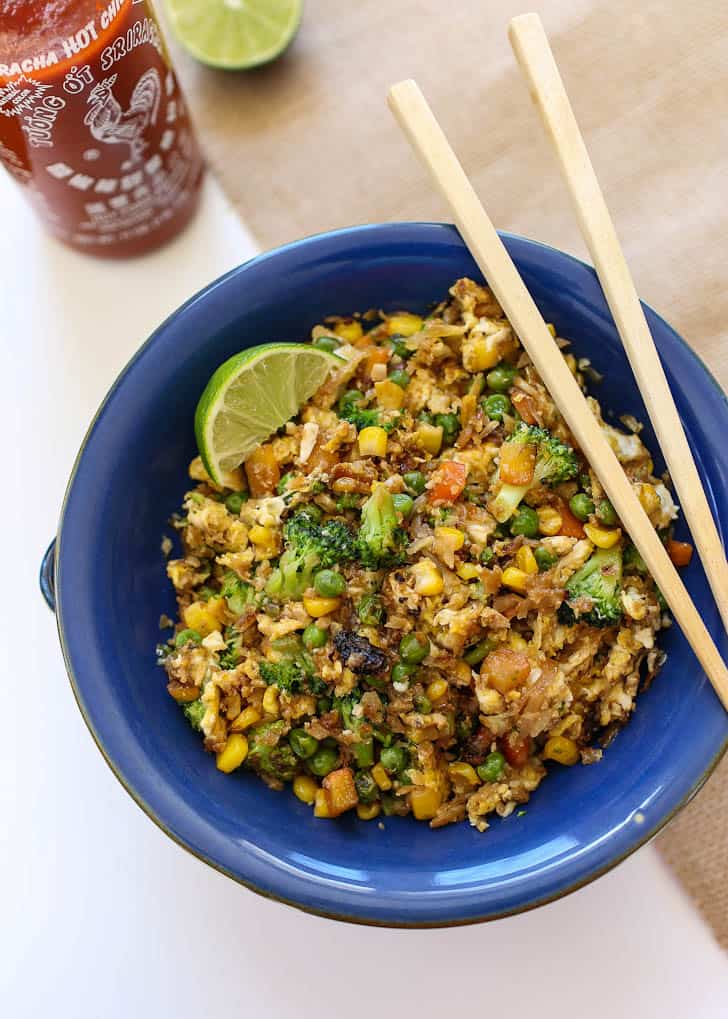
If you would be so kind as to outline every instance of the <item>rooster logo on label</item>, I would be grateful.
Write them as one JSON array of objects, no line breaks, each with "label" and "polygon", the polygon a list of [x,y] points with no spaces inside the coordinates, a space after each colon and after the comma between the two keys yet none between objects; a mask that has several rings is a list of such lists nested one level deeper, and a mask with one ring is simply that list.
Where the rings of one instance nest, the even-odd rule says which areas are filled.
[{"label": "rooster logo on label", "polygon": [[89,110],[84,119],[94,139],[107,144],[128,144],[130,151],[130,165],[134,165],[140,160],[147,145],[143,137],[146,127],[156,122],[161,94],[161,81],[157,70],[152,68],[143,73],[134,88],[128,109],[124,110],[112,91],[117,79],[116,73],[95,85],[88,97]]}]

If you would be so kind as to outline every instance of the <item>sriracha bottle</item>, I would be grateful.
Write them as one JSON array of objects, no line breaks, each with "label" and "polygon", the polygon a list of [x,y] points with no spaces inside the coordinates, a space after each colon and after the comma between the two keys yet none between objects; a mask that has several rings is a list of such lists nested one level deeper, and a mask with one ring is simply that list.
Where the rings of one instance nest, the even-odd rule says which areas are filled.
[{"label": "sriracha bottle", "polygon": [[63,242],[79,250],[108,257],[124,257],[144,253],[173,237],[190,220],[198,201],[203,165],[182,95],[149,0],[0,0],[0,160],[18,183],[50,231]]}]

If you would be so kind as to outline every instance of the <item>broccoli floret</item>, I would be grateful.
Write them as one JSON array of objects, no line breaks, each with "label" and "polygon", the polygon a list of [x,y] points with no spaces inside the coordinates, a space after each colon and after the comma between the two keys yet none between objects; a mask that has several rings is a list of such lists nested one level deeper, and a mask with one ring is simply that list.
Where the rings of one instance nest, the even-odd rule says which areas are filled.
[{"label": "broccoli floret", "polygon": [[529,426],[521,422],[506,441],[508,443],[528,444],[536,446],[536,461],[533,479],[528,485],[522,486],[503,484],[490,507],[497,521],[503,523],[510,518],[528,491],[537,484],[556,484],[573,479],[579,472],[579,464],[574,450],[545,429],[534,426]]},{"label": "broccoli floret", "polygon": [[646,575],[648,571],[646,564],[633,543],[629,543],[624,550],[623,561],[623,565],[625,572],[635,572],[642,575]]},{"label": "broccoli floret", "polygon": [[328,567],[355,559],[357,550],[354,537],[345,523],[339,520],[330,520],[322,525],[312,507],[306,507],[290,519],[284,527],[286,547],[266,586],[266,592],[270,597],[282,600],[300,600],[307,588],[312,586],[314,572],[321,567]]},{"label": "broccoli floret", "polygon": [[[598,627],[608,627],[618,623],[622,615],[622,608],[620,598],[622,571],[622,554],[619,546],[611,549],[597,549],[587,561],[569,580],[566,585],[566,600],[559,609],[559,617],[561,621],[570,624],[576,621],[583,621]],[[580,599],[585,599],[584,608],[579,605]]]},{"label": "broccoli floret", "polygon": [[283,782],[292,780],[297,770],[298,761],[288,742],[283,740],[286,723],[280,720],[256,726],[248,732],[249,749],[246,764],[261,774],[275,780]]},{"label": "broccoli floret", "polygon": [[314,661],[304,647],[298,635],[289,635],[273,641],[271,647],[282,657],[278,662],[261,661],[259,668],[261,677],[269,685],[275,684],[279,689],[289,693],[310,692],[318,695],[328,692],[328,687],[316,674]]},{"label": "broccoli floret", "polygon": [[365,395],[359,390],[348,390],[340,397],[337,409],[340,418],[354,424],[358,432],[364,428],[374,426],[383,427],[388,433],[394,428],[399,417],[388,421],[382,421],[379,408],[367,408],[361,405],[366,399]]},{"label": "broccoli floret", "polygon": [[361,523],[357,540],[360,561],[365,567],[373,569],[388,568],[399,565],[405,561],[404,547],[407,542],[407,534],[399,525],[392,496],[384,485],[378,485],[361,509]]},{"label": "broccoli floret", "polygon": [[225,598],[231,611],[237,615],[241,615],[247,607],[255,601],[255,592],[253,586],[241,580],[234,571],[228,570],[225,575],[221,584],[220,595]]},{"label": "broccoli floret", "polygon": [[200,697],[194,701],[182,704],[182,710],[188,722],[195,731],[200,731],[202,719],[206,711],[206,707]]}]

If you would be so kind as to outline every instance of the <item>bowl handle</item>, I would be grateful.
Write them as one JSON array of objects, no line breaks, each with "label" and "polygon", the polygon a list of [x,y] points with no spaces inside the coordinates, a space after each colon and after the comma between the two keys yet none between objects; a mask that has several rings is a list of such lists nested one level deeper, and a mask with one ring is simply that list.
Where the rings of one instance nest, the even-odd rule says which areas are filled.
[{"label": "bowl handle", "polygon": [[54,572],[55,562],[56,538],[54,538],[49,545],[43,557],[40,568],[39,577],[39,581],[41,592],[50,609],[55,612],[56,603],[55,596],[55,576]]}]

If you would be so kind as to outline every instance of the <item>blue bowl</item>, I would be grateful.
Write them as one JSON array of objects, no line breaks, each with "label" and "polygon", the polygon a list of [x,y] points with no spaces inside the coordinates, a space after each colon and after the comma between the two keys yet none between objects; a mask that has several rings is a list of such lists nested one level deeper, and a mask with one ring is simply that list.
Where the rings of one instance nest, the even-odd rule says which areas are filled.
[{"label": "blue bowl", "polygon": [[[221,361],[245,346],[273,340],[302,340],[323,316],[374,307],[421,309],[442,298],[455,278],[481,275],[454,227],[438,224],[406,223],[359,227],[313,237],[260,256],[213,283],[173,314],[152,336],[118,378],[90,428],[69,483],[60,524],[54,579],[59,629],[69,675],[83,716],[112,770],[144,811],[174,840],[211,865],[262,894],[328,917],[373,924],[411,926],[451,925],[500,917],[552,900],[602,874],[652,837],[699,788],[728,746],[728,719],[683,637],[675,627],[662,637],[669,660],[655,684],[640,698],[635,716],[596,766],[554,770],[523,811],[495,822],[485,835],[462,823],[435,831],[408,818],[385,819],[384,828],[349,817],[323,822],[288,792],[273,792],[249,774],[222,776],[168,694],[154,655],[160,612],[175,612],[159,543],[187,485],[186,467],[195,450],[192,426],[194,407],[206,380]],[[598,392],[605,410],[647,418],[593,270],[570,256],[523,238],[505,235],[504,240],[543,314],[606,376]],[[697,357],[655,311],[645,309],[718,522],[725,521],[728,505],[728,407],[724,395]],[[727,641],[696,556],[684,577],[699,610],[725,656]],[[655,438],[647,425],[646,442],[656,450]]]}]

